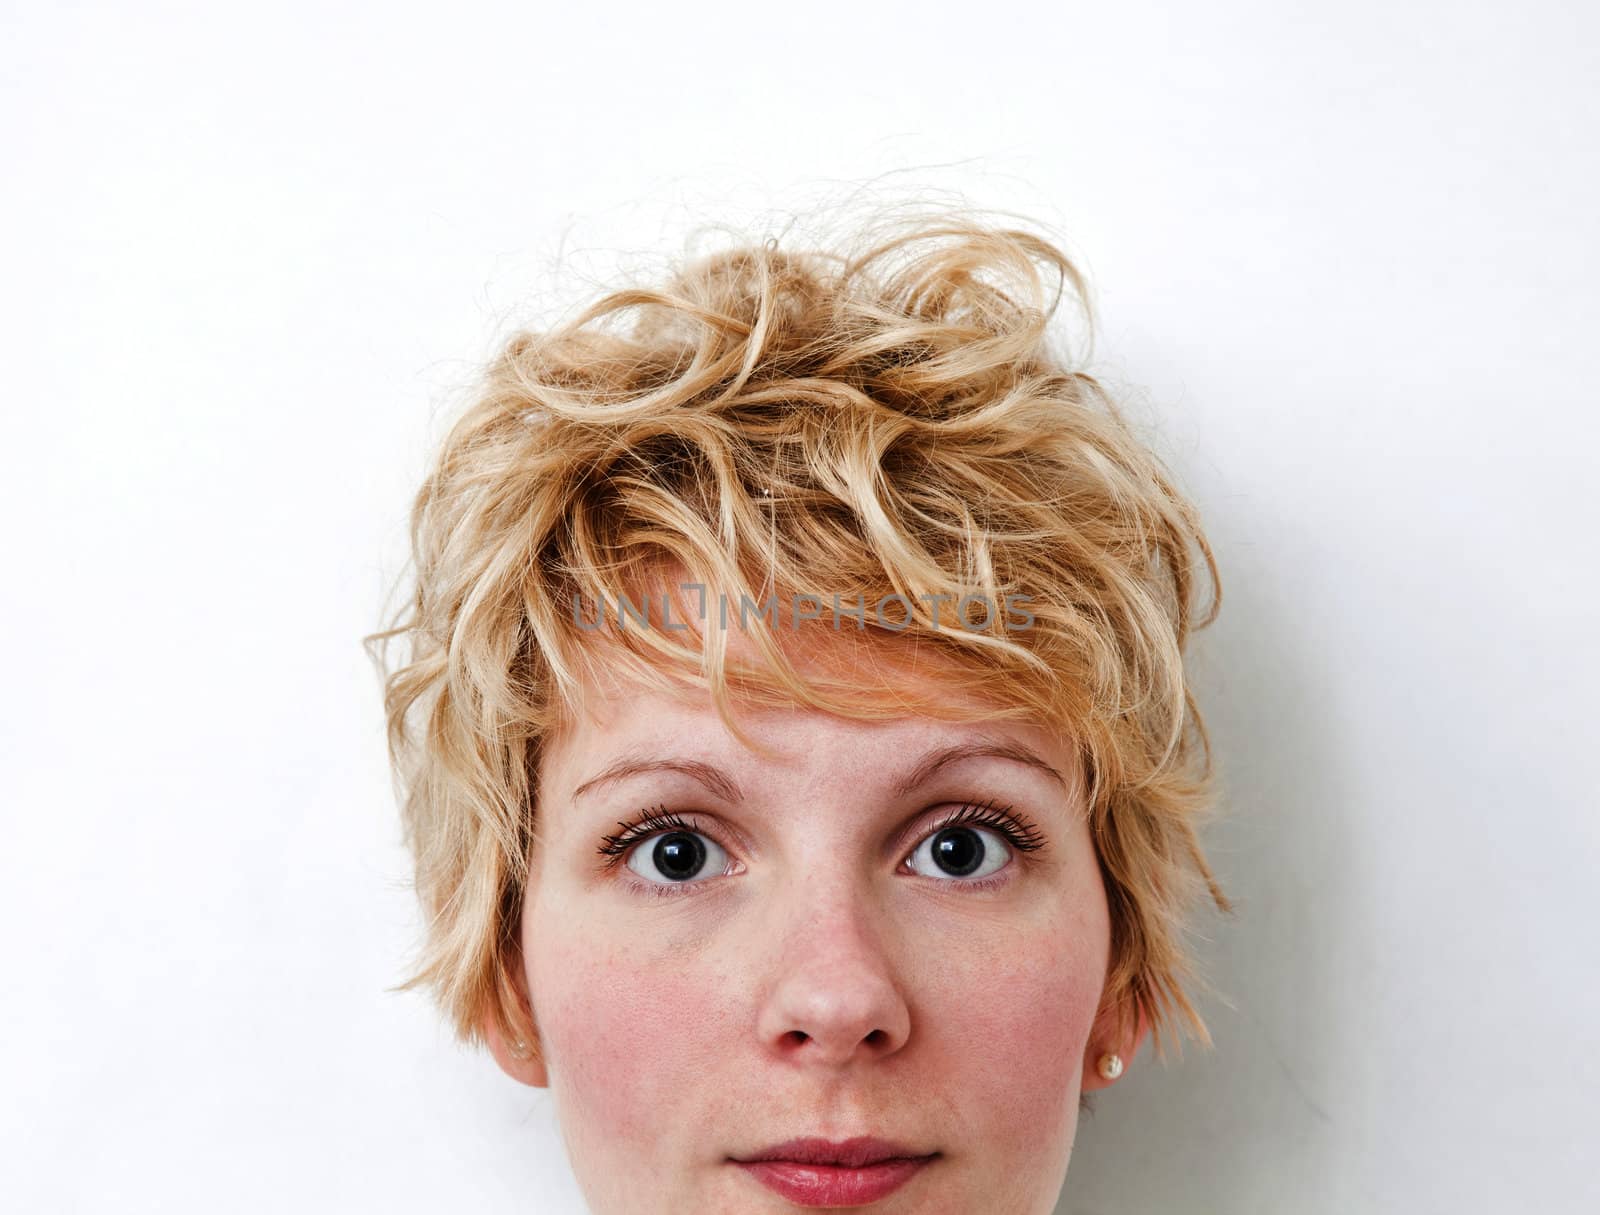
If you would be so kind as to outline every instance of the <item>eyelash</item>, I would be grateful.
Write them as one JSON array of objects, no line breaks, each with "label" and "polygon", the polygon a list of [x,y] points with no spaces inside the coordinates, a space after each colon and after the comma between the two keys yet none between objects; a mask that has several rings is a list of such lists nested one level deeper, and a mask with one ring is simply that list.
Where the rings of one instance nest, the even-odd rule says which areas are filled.
[{"label": "eyelash", "polygon": [[[983,826],[998,832],[1012,849],[1021,853],[1033,852],[1045,847],[1045,838],[1033,823],[1007,806],[998,808],[992,800],[976,803],[965,803],[951,810],[917,838],[918,847],[924,839],[955,826]],[[604,836],[598,851],[607,858],[604,865],[607,870],[616,868],[634,846],[657,835],[675,831],[706,835],[712,833],[659,805],[642,811],[630,822],[619,822],[619,831]],[[667,884],[629,879],[627,884],[646,893],[667,898],[689,893],[698,881]],[[1010,880],[1010,875],[1003,869],[997,874],[984,878],[949,883],[973,891],[992,889]]]}]

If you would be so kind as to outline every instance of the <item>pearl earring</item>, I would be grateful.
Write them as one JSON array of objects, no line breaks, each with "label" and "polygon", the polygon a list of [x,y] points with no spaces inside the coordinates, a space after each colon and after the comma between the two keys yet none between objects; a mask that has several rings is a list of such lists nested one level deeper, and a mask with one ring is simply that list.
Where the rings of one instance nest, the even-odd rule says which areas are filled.
[{"label": "pearl earring", "polygon": [[1120,1076],[1123,1070],[1123,1062],[1117,1053],[1107,1053],[1102,1055],[1098,1063],[1098,1072],[1105,1080],[1115,1080]]}]

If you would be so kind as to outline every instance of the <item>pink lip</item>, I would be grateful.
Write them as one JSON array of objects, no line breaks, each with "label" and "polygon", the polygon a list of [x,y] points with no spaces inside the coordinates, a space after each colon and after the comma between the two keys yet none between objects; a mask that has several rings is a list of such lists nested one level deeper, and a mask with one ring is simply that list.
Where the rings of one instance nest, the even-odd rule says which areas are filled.
[{"label": "pink lip", "polygon": [[867,1205],[891,1194],[938,1157],[938,1153],[918,1154],[913,1148],[867,1136],[838,1142],[815,1138],[794,1139],[733,1162],[791,1203],[811,1207]]}]

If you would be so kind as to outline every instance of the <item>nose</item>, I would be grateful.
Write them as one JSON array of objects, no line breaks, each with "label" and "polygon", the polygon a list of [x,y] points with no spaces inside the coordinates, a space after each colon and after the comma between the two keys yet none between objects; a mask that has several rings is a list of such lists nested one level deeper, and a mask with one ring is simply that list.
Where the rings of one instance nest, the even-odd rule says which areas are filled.
[{"label": "nose", "polygon": [[798,896],[806,904],[792,917],[778,949],[768,954],[775,961],[776,978],[758,1016],[758,1032],[766,1049],[791,1062],[837,1068],[858,1060],[887,1056],[899,1050],[910,1036],[910,1010],[884,939],[884,928],[868,901],[849,891],[814,890]]}]

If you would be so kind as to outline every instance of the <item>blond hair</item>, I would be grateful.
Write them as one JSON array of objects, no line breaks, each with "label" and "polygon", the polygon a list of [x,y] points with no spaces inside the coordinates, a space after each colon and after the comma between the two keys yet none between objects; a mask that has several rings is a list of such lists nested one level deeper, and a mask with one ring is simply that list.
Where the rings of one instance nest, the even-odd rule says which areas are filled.
[{"label": "blond hair", "polygon": [[[661,285],[616,289],[548,332],[518,332],[503,346],[441,450],[412,510],[413,581],[402,618],[373,642],[406,641],[405,660],[389,668],[384,696],[417,892],[428,915],[423,957],[406,986],[429,986],[464,1040],[481,1042],[486,1017],[513,1039],[537,1034],[514,978],[523,891],[537,834],[535,772],[542,742],[575,714],[585,673],[603,668],[655,683],[709,687],[725,720],[735,692],[870,718],[906,713],[908,702],[864,695],[846,679],[801,678],[763,620],[752,631],[766,664],[728,664],[724,634],[582,627],[580,600],[616,600],[668,562],[700,584],[759,602],[774,589],[872,604],[899,593],[915,613],[900,633],[1012,715],[1068,732],[1085,766],[1089,817],[1111,913],[1111,956],[1104,997],[1125,1018],[1143,1009],[1160,1037],[1175,1021],[1209,1041],[1188,989],[1196,982],[1183,929],[1199,891],[1227,910],[1195,831],[1214,798],[1211,750],[1183,663],[1187,636],[1213,619],[1221,600],[1216,565],[1196,512],[1099,383],[1056,352],[1052,321],[1064,297],[1088,311],[1082,279],[1055,242],[1021,229],[949,212],[864,226],[834,251],[751,242],[677,263]],[[925,606],[937,595],[1027,596],[1029,629],[939,627]],[[870,648],[888,635],[869,617],[857,644]],[[1196,601],[1203,576],[1214,590],[1203,618]]]}]

